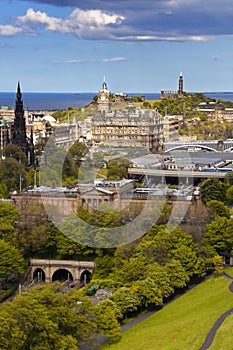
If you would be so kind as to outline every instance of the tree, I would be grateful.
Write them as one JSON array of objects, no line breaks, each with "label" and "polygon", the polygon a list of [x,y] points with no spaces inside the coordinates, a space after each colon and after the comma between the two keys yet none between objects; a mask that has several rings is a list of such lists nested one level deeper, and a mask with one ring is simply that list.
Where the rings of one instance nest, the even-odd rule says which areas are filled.
[{"label": "tree", "polygon": [[20,214],[18,210],[10,203],[4,202],[0,202],[0,219],[4,219],[4,221],[12,225],[14,225],[17,219],[19,218]]},{"label": "tree", "polygon": [[217,179],[207,179],[202,182],[200,186],[201,196],[202,201],[205,203],[209,202],[207,201],[215,200],[223,202],[227,201],[226,200],[226,186],[224,183]]},{"label": "tree", "polygon": [[26,172],[24,167],[23,164],[18,162],[18,161],[13,158],[6,158],[6,159],[0,161],[0,182],[3,187],[4,185],[4,191],[6,192],[6,196],[9,197],[12,191],[19,190],[21,186],[22,189],[27,186],[27,181]]},{"label": "tree", "polygon": [[215,200],[211,200],[206,203],[206,206],[212,210],[214,213],[216,217],[216,215],[220,216],[224,216],[228,218],[230,218],[230,209],[224,205],[221,201]]},{"label": "tree", "polygon": [[117,306],[120,310],[122,314],[123,314],[127,317],[128,314],[133,312],[137,310],[141,303],[140,300],[139,296],[137,294],[133,289],[125,287],[121,287],[109,298],[114,301]]},{"label": "tree", "polygon": [[175,289],[179,289],[185,287],[189,279],[184,268],[179,261],[177,261],[173,259],[173,260],[167,263],[165,267],[165,270],[169,276],[170,286],[171,287]]},{"label": "tree", "polygon": [[88,297],[83,296],[81,292],[74,290],[64,293],[64,287],[59,283],[55,283],[51,285],[41,285],[19,295],[11,302],[2,304],[0,311],[0,320],[2,321],[0,325],[0,349],[5,350],[11,349],[18,350],[51,350],[56,349],[73,350],[77,350],[80,343],[93,337],[96,333],[96,324],[94,311],[95,307]]},{"label": "tree", "polygon": [[233,186],[231,186],[227,189],[226,194],[226,200],[229,205],[232,205],[233,203]]},{"label": "tree", "polygon": [[166,298],[173,294],[174,290],[171,284],[170,279],[165,267],[164,266],[160,266],[158,263],[154,263],[154,264],[149,265],[147,276],[151,278],[153,280],[157,287],[160,292],[160,294],[162,298]]},{"label": "tree", "polygon": [[213,263],[214,269],[215,274],[219,275],[222,274],[224,270],[222,257],[218,255],[215,255],[213,259]]},{"label": "tree", "polygon": [[9,144],[5,146],[3,152],[4,156],[8,158],[13,158],[18,161],[18,162],[24,164],[22,165],[27,166],[28,162],[28,160],[25,154],[21,149],[21,148],[16,145],[12,144]]},{"label": "tree", "polygon": [[0,282],[7,278],[12,274],[16,275],[25,273],[25,262],[23,257],[19,250],[13,246],[9,243],[1,239],[0,242]]},{"label": "tree", "polygon": [[231,252],[233,248],[233,233],[232,235],[233,229],[232,231],[233,225],[233,220],[225,217],[217,216],[211,223],[207,225],[207,230],[204,234],[204,239],[206,243],[215,248],[218,253],[225,252]]},{"label": "tree", "polygon": [[233,186],[233,172],[228,172],[225,177],[224,180],[225,183],[229,186]]},{"label": "tree", "polygon": [[120,179],[127,178],[127,169],[130,163],[127,159],[122,159],[118,160],[112,160],[108,162],[108,173],[107,175],[108,179],[116,180]]},{"label": "tree", "polygon": [[117,320],[117,318],[122,318],[122,315],[120,311],[112,300],[105,300],[107,301],[102,301],[96,306],[95,311],[95,320],[97,325],[97,329],[98,333],[100,333],[109,338],[111,344],[112,343],[120,340],[120,325]]},{"label": "tree", "polygon": [[63,177],[71,176],[78,177],[79,168],[81,164],[83,158],[87,155],[89,151],[87,146],[84,143],[80,142],[75,142],[69,149],[67,153],[64,161],[63,172]]},{"label": "tree", "polygon": [[146,277],[148,268],[146,259],[147,258],[143,257],[138,256],[140,257],[135,257],[130,259],[129,261],[125,260],[123,262],[122,266],[116,266],[114,270],[113,271],[113,275],[115,280],[120,281],[124,280],[126,283],[130,283],[134,281],[141,280],[142,280]]},{"label": "tree", "polygon": [[163,298],[162,293],[157,283],[153,278],[154,277],[147,277],[146,279],[136,282],[135,285],[137,287],[136,290],[141,300],[141,304],[146,307],[153,305],[159,306],[163,304]]},{"label": "tree", "polygon": [[18,246],[17,237],[18,230],[16,227],[17,221],[20,215],[18,211],[12,204],[3,202],[0,202],[0,239],[3,239],[16,246]]}]

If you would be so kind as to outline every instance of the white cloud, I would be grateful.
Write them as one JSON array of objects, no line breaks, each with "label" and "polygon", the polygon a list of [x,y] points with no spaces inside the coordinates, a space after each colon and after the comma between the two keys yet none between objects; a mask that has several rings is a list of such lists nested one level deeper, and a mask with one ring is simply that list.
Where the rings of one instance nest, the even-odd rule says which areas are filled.
[{"label": "white cloud", "polygon": [[[35,32],[37,32],[40,26],[40,29],[43,25],[46,31],[55,31],[63,33],[72,33],[81,38],[89,38],[94,35],[94,36],[98,35],[99,37],[104,39],[108,38],[109,32],[116,30],[116,27],[120,25],[125,18],[116,14],[111,14],[104,12],[100,10],[83,10],[77,9],[73,10],[71,14],[65,19],[53,17],[48,16],[45,12],[35,11],[31,8],[29,8],[24,16],[17,17],[16,26],[17,29],[21,28],[21,32],[27,32],[28,26]],[[111,26],[108,28],[106,27]]]},{"label": "white cloud", "polygon": [[[27,10],[25,15],[17,17],[14,24],[0,25],[0,35],[5,36],[10,36],[22,34],[31,35],[35,35],[44,31],[51,31],[61,33],[70,33],[81,39],[94,40],[142,41],[206,41],[218,37],[225,37],[232,38],[233,32],[232,22],[233,10],[232,0],[223,0],[224,6],[218,6],[218,0],[211,0],[212,4],[210,7],[210,0],[206,0],[204,4],[202,0],[145,0],[145,2],[134,0],[134,7],[129,0],[122,0],[109,2],[97,1],[95,6],[95,0],[87,0],[87,2],[79,4],[81,8],[76,8],[65,18],[50,16],[45,12],[35,10],[31,8]],[[62,3],[57,0],[53,0],[53,5],[68,6],[67,2]],[[49,2],[49,0],[30,0],[33,2]],[[101,8],[94,8],[99,5]],[[107,7],[112,10],[106,10]],[[89,6],[93,6],[92,10]]]},{"label": "white cloud", "polygon": [[22,28],[11,25],[0,25],[0,35],[5,36],[10,36],[18,34],[23,32],[23,29]]},{"label": "white cloud", "polygon": [[124,61],[127,59],[124,57],[115,57],[111,58],[106,58],[102,59],[102,62],[117,62]]},{"label": "white cloud", "polygon": [[124,61],[127,59],[124,57],[112,57],[110,58],[94,59],[71,59],[64,62],[55,62],[58,63],[68,63],[72,64],[79,63],[88,63],[105,62],[119,62]]}]

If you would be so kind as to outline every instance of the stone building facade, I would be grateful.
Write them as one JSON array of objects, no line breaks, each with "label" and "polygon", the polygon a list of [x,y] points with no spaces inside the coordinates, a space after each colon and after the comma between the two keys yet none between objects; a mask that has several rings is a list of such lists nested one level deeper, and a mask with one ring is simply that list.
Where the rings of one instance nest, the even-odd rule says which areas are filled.
[{"label": "stone building facade", "polygon": [[157,110],[143,109],[138,107],[134,108],[129,108],[125,110],[119,110],[108,113],[99,113],[93,117],[92,126],[92,139],[93,145],[97,145],[104,144],[114,146],[138,146],[143,147],[152,152],[162,151],[163,145],[163,126],[164,118]]}]

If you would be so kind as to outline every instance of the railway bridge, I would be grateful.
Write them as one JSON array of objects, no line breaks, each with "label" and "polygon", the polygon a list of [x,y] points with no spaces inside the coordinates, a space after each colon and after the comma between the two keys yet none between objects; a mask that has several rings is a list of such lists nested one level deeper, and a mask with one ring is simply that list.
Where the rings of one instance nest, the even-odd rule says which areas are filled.
[{"label": "railway bridge", "polygon": [[39,259],[30,259],[29,264],[30,269],[28,276],[28,283],[34,280],[41,281],[46,283],[50,283],[56,281],[66,281],[66,280],[83,283],[89,282],[95,266],[95,263],[91,261],[83,261],[61,260]]},{"label": "railway bridge", "polygon": [[187,141],[172,141],[164,142],[164,152],[166,153],[177,150],[181,149],[192,150],[198,149],[215,152],[232,152],[233,150],[233,139],[228,139],[226,140],[207,140]]}]

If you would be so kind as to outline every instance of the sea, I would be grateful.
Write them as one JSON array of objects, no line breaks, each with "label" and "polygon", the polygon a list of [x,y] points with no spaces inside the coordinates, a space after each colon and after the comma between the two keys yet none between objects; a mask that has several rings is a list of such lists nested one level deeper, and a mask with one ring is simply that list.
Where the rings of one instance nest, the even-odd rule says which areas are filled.
[{"label": "sea", "polygon": [[[46,93],[26,92],[21,94],[22,96],[25,110],[34,111],[46,111],[65,110],[69,108],[81,108],[86,106],[93,101],[93,97],[98,93]],[[0,92],[0,107],[11,107],[13,110],[15,106],[16,93],[12,92]],[[217,100],[220,99],[233,102],[233,92],[202,92],[206,96]],[[131,96],[140,95],[145,96],[145,99],[151,100],[160,99],[160,93],[146,93],[136,92],[134,93],[125,93],[126,95]]]}]

